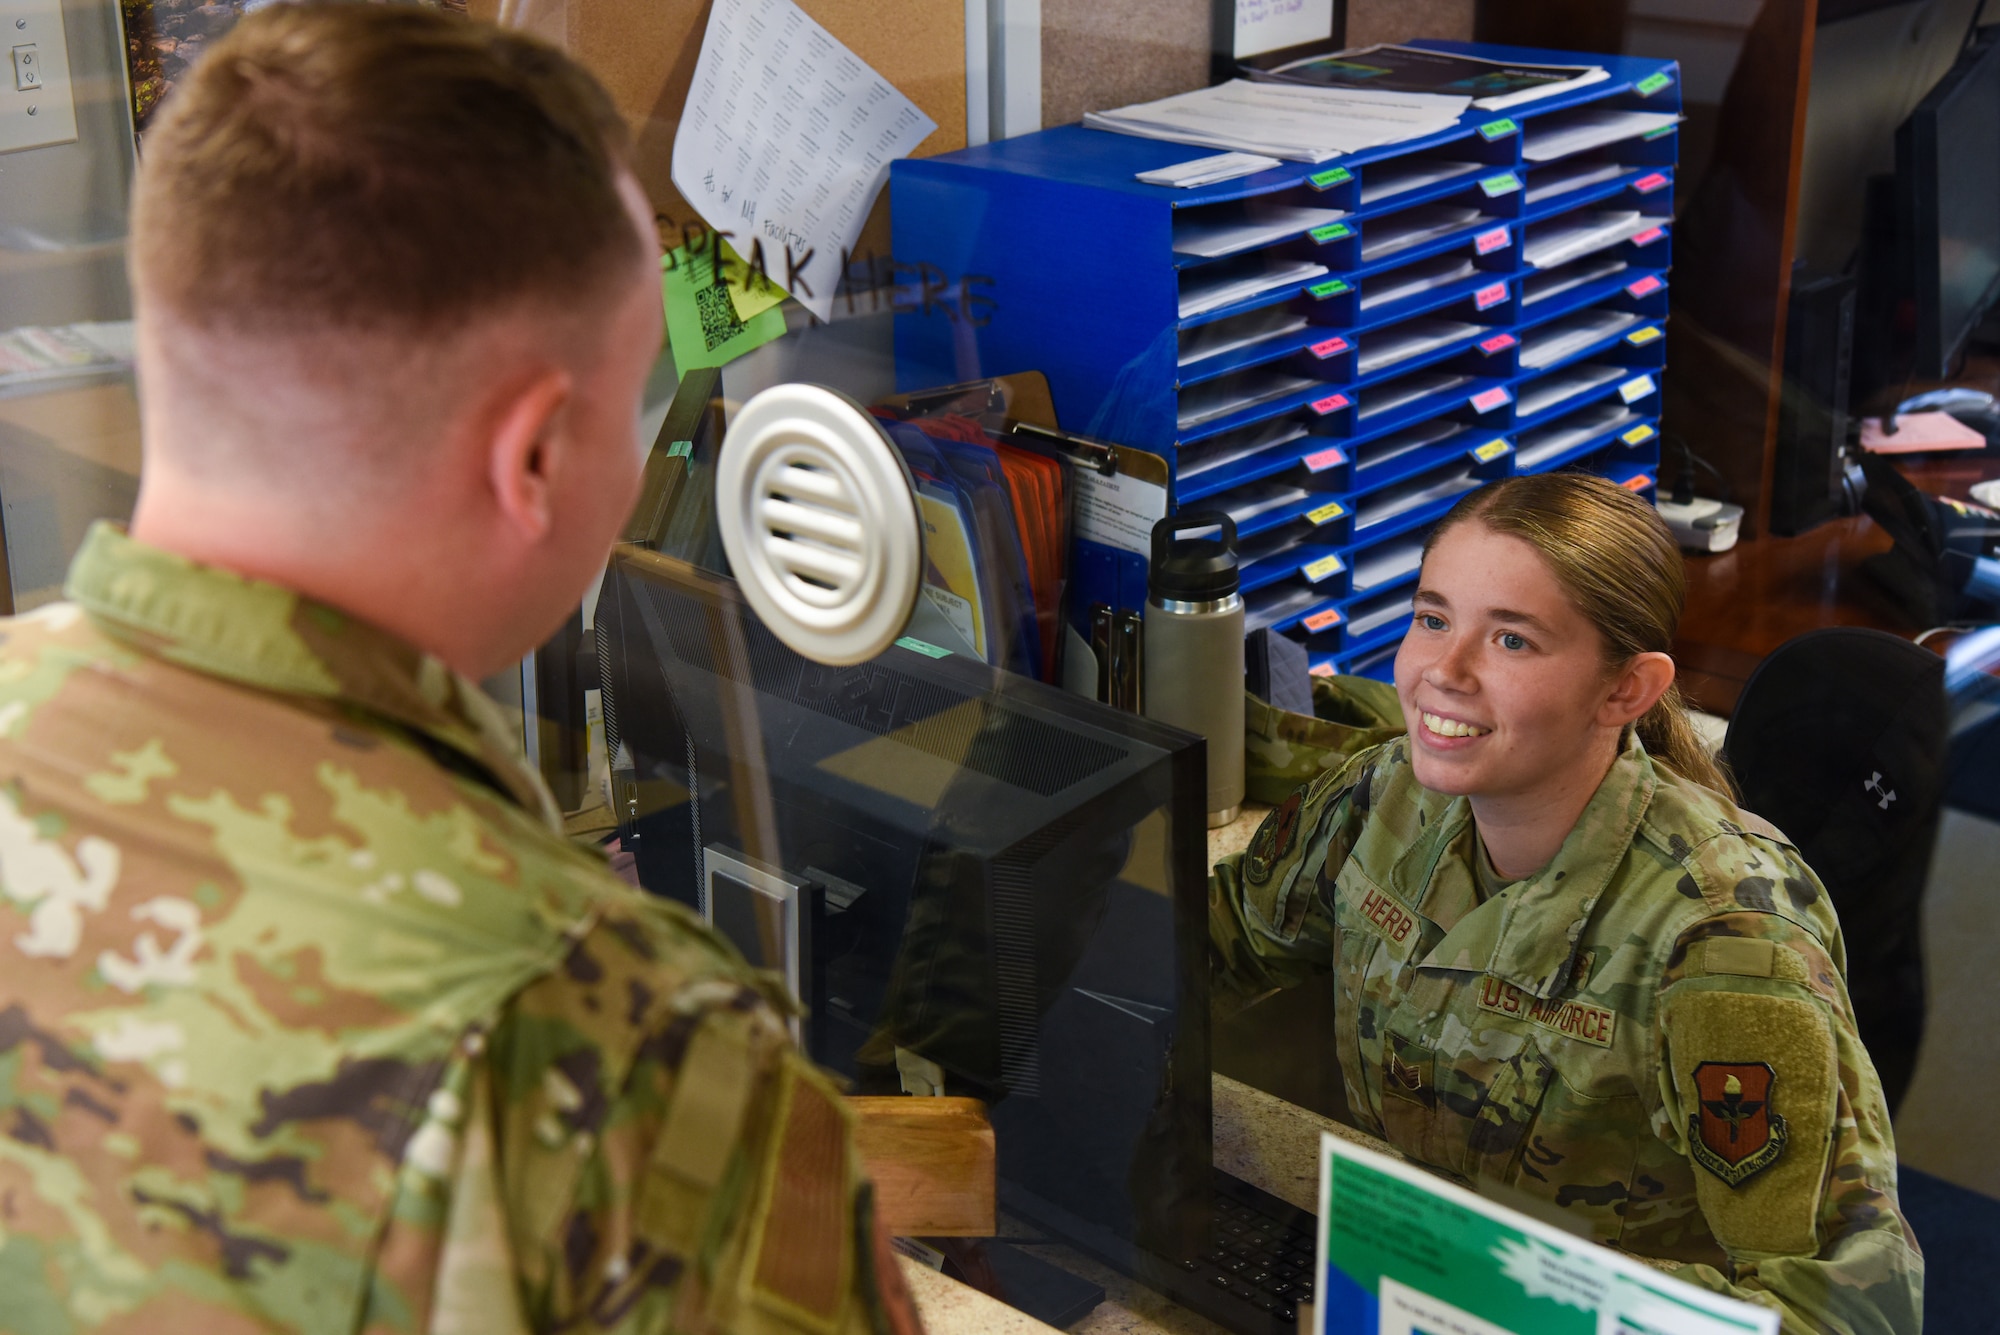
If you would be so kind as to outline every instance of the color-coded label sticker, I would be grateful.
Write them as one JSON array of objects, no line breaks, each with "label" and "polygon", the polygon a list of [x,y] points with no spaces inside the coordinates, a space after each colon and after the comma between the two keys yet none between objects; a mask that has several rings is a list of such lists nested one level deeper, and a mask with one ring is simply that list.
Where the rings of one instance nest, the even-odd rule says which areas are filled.
[{"label": "color-coded label sticker", "polygon": [[1488,143],[1518,132],[1519,127],[1513,119],[1502,118],[1479,126],[1478,132]]},{"label": "color-coded label sticker", "polygon": [[1619,385],[1619,393],[1623,401],[1629,404],[1655,391],[1656,387],[1653,378],[1649,375],[1640,375]]},{"label": "color-coded label sticker", "polygon": [[1314,228],[1308,233],[1312,240],[1319,243],[1325,243],[1346,238],[1352,235],[1352,230],[1346,223],[1336,222]]},{"label": "color-coded label sticker", "polygon": [[1674,81],[1672,76],[1664,71],[1658,71],[1635,84],[1635,91],[1642,96],[1650,96],[1670,86]]},{"label": "color-coded label sticker", "polygon": [[1328,447],[1304,456],[1302,462],[1309,471],[1316,474],[1345,463],[1347,457],[1339,447]]},{"label": "color-coded label sticker", "polygon": [[1306,289],[1313,298],[1323,299],[1344,293],[1350,290],[1348,282],[1340,279],[1330,279],[1313,284]]},{"label": "color-coded label sticker", "polygon": [[1350,402],[1346,395],[1337,393],[1315,401],[1310,404],[1313,411],[1320,415],[1326,415],[1347,407]]},{"label": "color-coded label sticker", "polygon": [[1480,255],[1486,255],[1510,246],[1512,241],[1510,229],[1503,225],[1477,235],[1474,240],[1475,251]]},{"label": "color-coded label sticker", "polygon": [[1302,624],[1308,632],[1316,633],[1340,624],[1342,617],[1338,609],[1329,608],[1303,617]]},{"label": "color-coded label sticker", "polygon": [[1476,309],[1483,311],[1510,299],[1508,285],[1503,281],[1480,289],[1474,293],[1474,302]]},{"label": "color-coded label sticker", "polygon": [[1516,345],[1518,340],[1512,333],[1502,333],[1490,337],[1476,344],[1482,353],[1490,356],[1503,351]]},{"label": "color-coded label sticker", "polygon": [[1309,185],[1317,190],[1325,190],[1352,180],[1352,173],[1344,167],[1337,167],[1313,174],[1308,179]]},{"label": "color-coded label sticker", "polygon": [[1314,344],[1309,348],[1312,355],[1319,359],[1324,360],[1346,350],[1349,345],[1343,337],[1337,336]]},{"label": "color-coded label sticker", "polygon": [[910,636],[904,636],[894,641],[896,646],[936,659],[951,656],[951,651]]},{"label": "color-coded label sticker", "polygon": [[1627,285],[1625,289],[1629,295],[1636,298],[1643,297],[1661,289],[1665,285],[1657,275],[1649,274]]},{"label": "color-coded label sticker", "polygon": [[1664,332],[1656,325],[1649,325],[1635,330],[1625,336],[1626,341],[1630,344],[1636,346],[1643,346],[1662,337]]},{"label": "color-coded label sticker", "polygon": [[1634,191],[1643,194],[1649,194],[1658,190],[1669,184],[1670,178],[1662,173],[1655,172],[1642,177],[1634,181],[1631,186]]},{"label": "color-coded label sticker", "polygon": [[1511,171],[1507,171],[1479,180],[1479,186],[1487,197],[1499,197],[1521,190],[1521,180]]},{"label": "color-coded label sticker", "polygon": [[1619,484],[1624,489],[1635,492],[1643,490],[1653,485],[1653,479],[1650,475],[1639,474]]},{"label": "color-coded label sticker", "polygon": [[1306,517],[1313,525],[1318,526],[1340,517],[1346,513],[1344,506],[1339,501],[1331,501],[1324,504],[1308,512]]},{"label": "color-coded label sticker", "polygon": [[1473,448],[1469,453],[1479,463],[1489,463],[1504,456],[1511,451],[1512,447],[1505,439],[1496,438]]},{"label": "color-coded label sticker", "polygon": [[1330,678],[1336,675],[1335,668],[1331,662],[1323,662],[1309,668],[1309,675],[1317,677]]},{"label": "color-coded label sticker", "polygon": [[1483,414],[1511,402],[1513,398],[1505,387],[1494,387],[1471,397],[1469,402],[1476,412]]},{"label": "color-coded label sticker", "polygon": [[1344,563],[1338,555],[1328,555],[1301,566],[1301,572],[1309,581],[1316,583],[1345,569]]},{"label": "color-coded label sticker", "polygon": [[1642,136],[1643,140],[1653,141],[1675,133],[1678,125],[1669,125],[1649,132]]},{"label": "color-coded label sticker", "polygon": [[1622,433],[1620,438],[1628,445],[1635,446],[1642,444],[1657,434],[1654,428],[1648,424],[1642,423]]},{"label": "color-coded label sticker", "polygon": [[692,442],[687,440],[677,440],[670,443],[667,454],[668,458],[682,458],[691,456]]},{"label": "color-coded label sticker", "polygon": [[1649,245],[1661,239],[1665,235],[1663,227],[1654,226],[1643,231],[1631,238],[1632,244],[1639,246]]}]

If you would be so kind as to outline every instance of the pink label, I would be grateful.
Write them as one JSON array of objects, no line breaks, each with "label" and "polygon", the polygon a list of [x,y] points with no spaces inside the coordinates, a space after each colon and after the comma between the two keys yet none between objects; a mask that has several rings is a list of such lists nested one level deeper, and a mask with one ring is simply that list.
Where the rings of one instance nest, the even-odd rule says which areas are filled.
[{"label": "pink label", "polygon": [[1311,345],[1310,351],[1316,358],[1325,359],[1345,350],[1349,346],[1344,338],[1336,337]]},{"label": "pink label", "polygon": [[1474,296],[1475,308],[1482,311],[1507,300],[1509,295],[1506,282],[1499,282],[1478,290]]},{"label": "pink label", "polygon": [[1645,296],[1661,289],[1664,285],[1659,276],[1650,274],[1630,284],[1625,289],[1629,295],[1636,298]]},{"label": "pink label", "polygon": [[1340,623],[1341,615],[1338,610],[1330,608],[1305,617],[1302,623],[1309,632],[1318,632]]},{"label": "pink label", "polygon": [[1631,238],[1633,244],[1639,246],[1645,246],[1659,240],[1664,234],[1664,228],[1655,226],[1640,233]]},{"label": "pink label", "polygon": [[1348,406],[1350,400],[1343,394],[1335,394],[1313,402],[1310,406],[1315,413],[1322,415],[1326,415]]},{"label": "pink label", "polygon": [[1511,244],[1511,234],[1509,228],[1503,225],[1478,235],[1474,239],[1475,251],[1482,256],[1507,247]]},{"label": "pink label", "polygon": [[1334,667],[1329,661],[1309,668],[1309,675],[1330,678],[1336,675]]},{"label": "pink label", "polygon": [[1652,173],[1633,182],[1631,188],[1635,191],[1641,193],[1650,193],[1668,185],[1668,178],[1662,173]]},{"label": "pink label", "polygon": [[1474,410],[1482,414],[1511,402],[1510,395],[1504,387],[1495,387],[1471,397],[1469,401]]},{"label": "pink label", "polygon": [[1346,461],[1346,457],[1339,447],[1330,447],[1305,456],[1302,461],[1309,471],[1317,473],[1339,465]]},{"label": "pink label", "polygon": [[1492,355],[1514,346],[1518,341],[1515,336],[1509,333],[1503,333],[1489,338],[1480,342],[1477,346],[1486,354]]}]

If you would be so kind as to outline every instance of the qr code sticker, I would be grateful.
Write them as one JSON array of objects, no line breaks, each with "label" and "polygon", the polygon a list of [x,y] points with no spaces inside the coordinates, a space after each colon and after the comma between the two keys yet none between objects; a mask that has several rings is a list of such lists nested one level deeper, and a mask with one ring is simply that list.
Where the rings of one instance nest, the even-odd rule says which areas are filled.
[{"label": "qr code sticker", "polygon": [[743,332],[743,326],[736,313],[734,305],[726,285],[720,283],[696,290],[696,306],[707,351],[713,352]]}]

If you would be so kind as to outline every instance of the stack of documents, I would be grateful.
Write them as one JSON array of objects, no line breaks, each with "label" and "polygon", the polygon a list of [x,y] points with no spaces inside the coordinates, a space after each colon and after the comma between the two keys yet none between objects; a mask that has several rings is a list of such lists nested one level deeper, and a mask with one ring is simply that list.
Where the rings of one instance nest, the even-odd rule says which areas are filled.
[{"label": "stack of documents", "polygon": [[1205,258],[1215,258],[1294,237],[1346,216],[1338,209],[1263,205],[1250,209],[1219,210],[1214,206],[1207,206],[1191,218],[1185,210],[1173,222],[1173,250],[1179,254]]},{"label": "stack of documents", "polygon": [[1585,109],[1528,120],[1523,147],[1524,157],[1530,162],[1545,162],[1624,140],[1643,136],[1676,125],[1682,117],[1674,113],[1654,113],[1597,109]]},{"label": "stack of documents", "polygon": [[1530,470],[1558,457],[1566,451],[1588,440],[1640,420],[1640,416],[1620,402],[1594,406],[1565,419],[1555,425],[1521,434],[1517,449],[1517,469]]},{"label": "stack of documents", "polygon": [[1523,280],[1521,304],[1525,308],[1589,283],[1616,275],[1630,267],[1627,262],[1613,257],[1602,256],[1582,260],[1530,275]]},{"label": "stack of documents", "polygon": [[1628,373],[1626,368],[1586,364],[1547,377],[1520,391],[1516,404],[1517,417],[1524,418],[1535,416],[1569,399],[1606,385]]},{"label": "stack of documents", "polygon": [[1642,317],[1628,312],[1600,309],[1588,309],[1558,319],[1530,331],[1523,339],[1519,361],[1525,369],[1540,369],[1553,365],[1642,321]]},{"label": "stack of documents", "polygon": [[1271,370],[1259,370],[1221,378],[1182,390],[1178,400],[1177,427],[1182,430],[1189,430],[1243,410],[1269,403],[1322,383],[1310,378],[1294,376]]},{"label": "stack of documents", "polygon": [[1276,289],[1298,284],[1329,273],[1327,266],[1313,261],[1280,261],[1269,264],[1208,266],[1183,275],[1181,280],[1178,313],[1183,320],[1226,307]]},{"label": "stack of documents", "polygon": [[[1356,526],[1357,535],[1417,508],[1477,488],[1481,483],[1469,465],[1440,478],[1432,475],[1415,479],[1369,498],[1357,515]],[[1366,628],[1356,619],[1350,622],[1349,630],[1357,635]]]},{"label": "stack of documents", "polygon": [[117,370],[131,363],[133,356],[133,325],[129,322],[83,323],[59,327],[26,326],[0,333],[0,388]]},{"label": "stack of documents", "polygon": [[1524,259],[1535,269],[1549,269],[1618,244],[1652,228],[1663,220],[1633,211],[1599,211],[1569,213],[1547,224],[1534,227],[1524,248]]},{"label": "stack of documents", "polygon": [[1242,461],[1303,438],[1308,434],[1305,426],[1295,421],[1280,419],[1224,434],[1198,444],[1182,446],[1179,453],[1179,477],[1185,482],[1219,468]]},{"label": "stack of documents", "polygon": [[[1381,602],[1369,604],[1355,610],[1347,621],[1347,633],[1354,638],[1363,637],[1403,616],[1409,615],[1413,608],[1413,598],[1409,596],[1385,597]],[[1469,486],[1458,488],[1464,490],[1477,485],[1476,481]]]},{"label": "stack of documents", "polygon": [[1572,191],[1614,180],[1631,168],[1626,164],[1598,161],[1581,161],[1537,169],[1529,174],[1525,196],[1526,203],[1536,204]]},{"label": "stack of documents", "polygon": [[1136,178],[1144,183],[1187,189],[1218,183],[1283,165],[1279,159],[1252,153],[1230,152],[1195,159],[1163,168],[1135,174]]},{"label": "stack of documents", "polygon": [[1245,349],[1267,341],[1303,332],[1308,324],[1307,316],[1281,304],[1222,319],[1179,333],[1177,366],[1183,367]]},{"label": "stack of documents", "polygon": [[1354,447],[1358,470],[1367,473],[1412,452],[1448,439],[1462,428],[1457,422],[1446,419],[1422,423],[1391,434],[1362,446]]},{"label": "stack of documents", "polygon": [[1471,278],[1477,271],[1474,261],[1457,255],[1446,255],[1406,266],[1366,280],[1358,306],[1364,311],[1433,291]]},{"label": "stack of documents", "polygon": [[1470,385],[1473,377],[1447,373],[1425,372],[1407,376],[1365,393],[1356,415],[1362,420],[1402,407],[1426,397],[1451,391]]},{"label": "stack of documents", "polygon": [[1310,586],[1280,584],[1253,592],[1245,599],[1244,628],[1246,634],[1251,634],[1303,612],[1322,600],[1324,596]]},{"label": "stack of documents", "polygon": [[1214,506],[1228,515],[1239,527],[1268,512],[1297,503],[1313,494],[1305,489],[1278,482],[1270,482],[1243,488],[1227,493],[1227,499],[1219,502]]},{"label": "stack of documents", "polygon": [[1359,593],[1390,583],[1420,569],[1424,539],[1420,536],[1385,543],[1369,551],[1366,556],[1353,563],[1352,588]]},{"label": "stack of documents", "polygon": [[1363,336],[1362,347],[1357,359],[1357,369],[1363,376],[1479,334],[1483,326],[1449,320],[1417,318]]},{"label": "stack of documents", "polygon": [[1482,217],[1480,210],[1469,206],[1434,205],[1408,209],[1376,221],[1364,229],[1361,257],[1364,263],[1370,263],[1402,250],[1430,241],[1471,225]]},{"label": "stack of documents", "polygon": [[1427,137],[1454,127],[1471,102],[1467,97],[1326,88],[1235,81],[1084,117],[1084,125],[1100,130],[1315,163],[1369,148]]},{"label": "stack of documents", "polygon": [[1360,203],[1370,205],[1409,191],[1441,183],[1484,170],[1481,164],[1417,157],[1372,164],[1366,168],[1360,194]]},{"label": "stack of documents", "polygon": [[1392,44],[1379,44],[1330,54],[1316,55],[1277,64],[1253,65],[1250,72],[1257,79],[1325,86],[1379,88],[1398,91],[1464,94],[1477,98],[1473,105],[1484,110],[1498,110],[1563,93],[1607,79],[1608,73],[1603,67],[1587,65],[1543,65],[1499,61],[1465,54]]}]

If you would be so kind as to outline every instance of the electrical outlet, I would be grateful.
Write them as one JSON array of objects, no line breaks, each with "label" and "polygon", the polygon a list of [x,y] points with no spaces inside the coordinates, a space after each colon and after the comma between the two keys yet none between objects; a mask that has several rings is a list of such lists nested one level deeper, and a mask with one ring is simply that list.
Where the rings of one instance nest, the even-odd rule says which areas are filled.
[{"label": "electrical outlet", "polygon": [[77,138],[74,103],[60,0],[0,0],[0,49],[8,52],[8,62],[0,67],[0,154],[72,142]]}]

